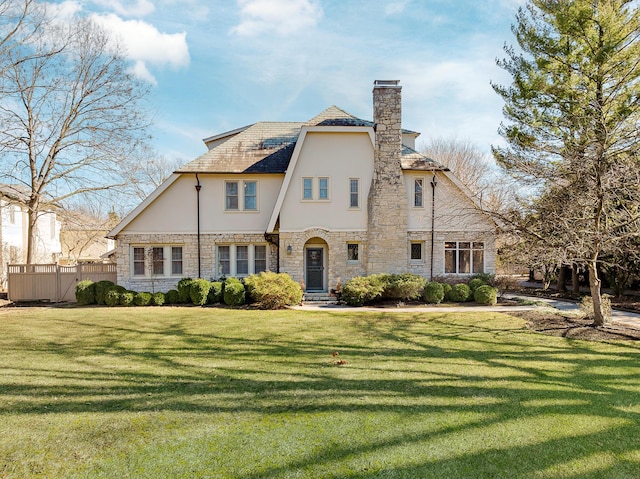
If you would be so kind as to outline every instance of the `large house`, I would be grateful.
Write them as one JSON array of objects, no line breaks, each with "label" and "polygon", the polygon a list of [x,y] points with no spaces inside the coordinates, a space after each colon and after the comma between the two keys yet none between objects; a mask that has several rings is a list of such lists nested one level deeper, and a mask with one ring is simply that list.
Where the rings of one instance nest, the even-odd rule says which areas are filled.
[{"label": "large house", "polygon": [[179,169],[107,235],[117,240],[118,283],[133,290],[169,290],[183,277],[219,278],[225,276],[241,277],[266,270],[287,272],[310,292],[327,291],[354,276],[383,272],[409,272],[429,277],[444,275],[467,275],[495,272],[494,224],[448,169],[414,150],[417,133],[401,127],[401,87],[398,81],[375,81],[373,91],[373,122],[361,119],[333,106],[306,122],[260,122],[204,139],[208,151]]}]

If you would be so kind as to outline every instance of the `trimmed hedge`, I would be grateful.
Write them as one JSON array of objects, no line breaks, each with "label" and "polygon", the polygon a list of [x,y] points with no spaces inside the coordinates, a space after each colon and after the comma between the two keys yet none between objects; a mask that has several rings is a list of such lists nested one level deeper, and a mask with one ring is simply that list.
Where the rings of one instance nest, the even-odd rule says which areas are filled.
[{"label": "trimmed hedge", "polygon": [[443,301],[445,296],[445,292],[444,285],[440,283],[436,282],[429,282],[425,287],[423,296],[423,300],[428,303],[433,304],[438,304]]},{"label": "trimmed hedge", "polygon": [[106,303],[105,298],[107,291],[116,285],[111,281],[106,280],[102,280],[95,283],[96,304],[101,305],[105,305]]},{"label": "trimmed hedge", "polygon": [[157,306],[161,306],[165,304],[165,293],[161,292],[157,292],[152,295],[152,300],[151,304]]},{"label": "trimmed hedge", "polygon": [[95,282],[89,280],[85,280],[77,283],[75,292],[76,300],[79,305],[85,305],[96,304]]},{"label": "trimmed hedge", "polygon": [[488,285],[482,285],[477,288],[474,293],[474,299],[477,303],[485,305],[493,305],[497,304],[497,289],[492,287]]},{"label": "trimmed hedge", "polygon": [[207,298],[207,304],[214,304],[221,303],[223,299],[223,283],[219,281],[212,281]]},{"label": "trimmed hedge", "polygon": [[173,289],[171,289],[166,293],[165,298],[165,303],[171,305],[180,303],[179,302],[179,294],[177,290]]},{"label": "trimmed hedge", "polygon": [[474,294],[477,288],[486,284],[482,279],[478,278],[472,278],[468,283],[468,285],[470,289],[472,294]]},{"label": "trimmed hedge", "polygon": [[152,294],[148,292],[137,292],[139,293],[135,294],[134,300],[134,304],[137,306],[147,306],[151,304],[152,296]]},{"label": "trimmed hedge", "polygon": [[404,274],[383,274],[380,278],[382,282],[384,290],[382,294],[382,299],[399,300],[412,300],[421,298],[426,284],[426,278],[414,274],[406,273]]},{"label": "trimmed hedge", "polygon": [[296,282],[286,273],[262,272],[259,274],[253,274],[245,279],[245,284],[246,290],[251,300],[255,301],[261,309],[280,309],[291,305],[300,304],[303,294],[301,286]]},{"label": "trimmed hedge", "polygon": [[234,278],[227,278],[224,283],[223,291],[223,295],[224,303],[231,306],[239,306],[245,304],[245,288],[243,284],[238,279]]},{"label": "trimmed hedge", "polygon": [[342,286],[342,299],[348,304],[352,306],[361,306],[372,302],[381,299],[384,291],[384,285],[382,279],[382,275],[373,274],[368,276],[357,276],[350,279]]},{"label": "trimmed hedge", "polygon": [[186,303],[191,302],[190,293],[190,289],[193,279],[189,278],[184,278],[179,281],[177,285],[177,289],[179,297],[179,303]]},{"label": "trimmed hedge", "polygon": [[208,293],[211,288],[211,284],[208,280],[204,279],[196,279],[191,282],[189,287],[190,295],[190,299],[193,304],[201,306],[207,303]]},{"label": "trimmed hedge", "polygon": [[131,306],[135,304],[135,298],[137,293],[133,291],[124,291],[119,293],[119,304],[123,306]]},{"label": "trimmed hedge", "polygon": [[120,293],[116,290],[112,288],[111,288],[106,292],[105,297],[105,303],[106,305],[111,307],[118,306],[120,303]]},{"label": "trimmed hedge", "polygon": [[464,302],[468,301],[471,297],[471,290],[467,284],[457,284],[452,286],[450,290],[447,295],[447,299],[452,302]]}]

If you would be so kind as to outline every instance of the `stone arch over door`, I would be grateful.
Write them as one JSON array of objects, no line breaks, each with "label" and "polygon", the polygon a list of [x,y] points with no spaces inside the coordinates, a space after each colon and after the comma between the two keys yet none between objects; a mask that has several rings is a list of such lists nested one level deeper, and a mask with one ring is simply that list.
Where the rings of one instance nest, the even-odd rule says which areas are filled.
[{"label": "stone arch over door", "polygon": [[305,241],[304,248],[304,279],[307,292],[324,292],[328,291],[328,280],[329,248],[326,240],[318,236],[311,236]]}]

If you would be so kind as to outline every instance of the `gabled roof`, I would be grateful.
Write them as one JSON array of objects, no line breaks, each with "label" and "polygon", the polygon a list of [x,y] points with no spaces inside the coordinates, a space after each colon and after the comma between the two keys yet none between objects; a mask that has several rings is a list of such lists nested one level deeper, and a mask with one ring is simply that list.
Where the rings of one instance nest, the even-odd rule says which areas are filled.
[{"label": "gabled roof", "polygon": [[[302,127],[322,126],[333,127],[374,127],[373,122],[359,118],[333,105],[306,122],[261,122],[209,137],[204,140],[207,145],[223,140],[201,156],[179,168],[175,173],[235,173],[240,174],[263,173],[286,173]],[[402,164],[403,169],[442,169],[442,166],[409,148],[404,146]],[[417,136],[418,133],[408,130],[403,130],[403,134]]]},{"label": "gabled roof", "polygon": [[25,186],[21,185],[0,183],[0,197],[5,197],[11,201],[21,204],[26,204],[30,197],[31,190]]}]

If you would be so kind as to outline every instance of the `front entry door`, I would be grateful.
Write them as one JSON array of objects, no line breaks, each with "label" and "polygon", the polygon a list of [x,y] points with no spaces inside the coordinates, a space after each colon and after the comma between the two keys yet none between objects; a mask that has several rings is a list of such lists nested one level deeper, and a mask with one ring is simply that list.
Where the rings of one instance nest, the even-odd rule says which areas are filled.
[{"label": "front entry door", "polygon": [[323,248],[306,248],[306,287],[308,291],[321,291],[324,289],[324,285]]}]

